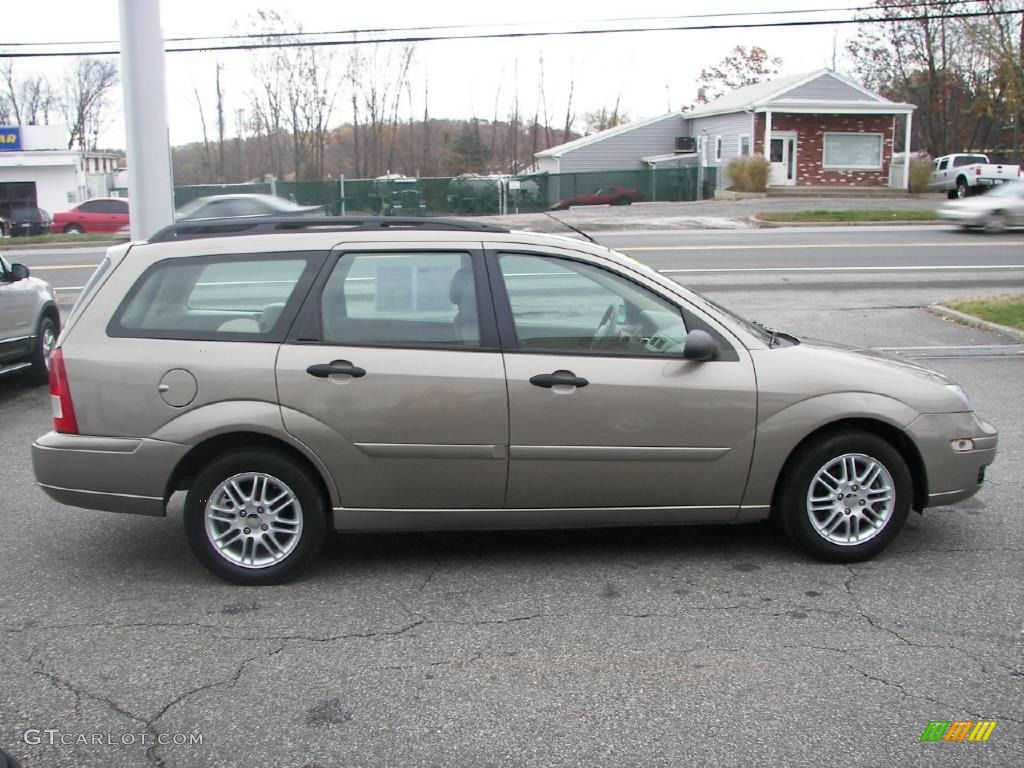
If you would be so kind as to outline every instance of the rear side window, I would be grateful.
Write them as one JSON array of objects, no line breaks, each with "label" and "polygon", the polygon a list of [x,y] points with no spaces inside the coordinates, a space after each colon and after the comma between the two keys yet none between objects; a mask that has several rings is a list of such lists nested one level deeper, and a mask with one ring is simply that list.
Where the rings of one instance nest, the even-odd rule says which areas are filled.
[{"label": "rear side window", "polygon": [[319,253],[276,254],[169,259],[155,264],[141,276],[111,321],[107,332],[113,336],[172,338],[204,340],[281,340],[324,255]]},{"label": "rear side window", "polygon": [[954,167],[960,167],[980,163],[987,163],[986,157],[981,155],[964,155],[953,158],[953,163]]},{"label": "rear side window", "polygon": [[340,259],[324,287],[321,299],[321,326],[323,343],[362,345],[478,347],[482,345],[475,281],[470,254],[433,252],[411,253],[374,253],[346,254]]}]

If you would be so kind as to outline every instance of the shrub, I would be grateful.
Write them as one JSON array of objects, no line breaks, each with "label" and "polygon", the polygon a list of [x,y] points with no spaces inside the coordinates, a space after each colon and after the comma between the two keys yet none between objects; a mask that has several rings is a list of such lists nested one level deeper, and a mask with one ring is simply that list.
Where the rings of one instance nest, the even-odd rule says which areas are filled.
[{"label": "shrub", "polygon": [[748,181],[748,176],[747,172],[748,166],[747,157],[737,157],[730,161],[726,168],[729,182],[729,188],[738,191],[747,191]]},{"label": "shrub", "polygon": [[932,172],[932,162],[922,159],[912,159],[910,165],[909,193],[919,194],[927,191]]},{"label": "shrub", "polygon": [[750,192],[765,192],[768,184],[771,167],[769,162],[763,155],[753,155],[747,158],[747,179]]},{"label": "shrub", "polygon": [[734,158],[727,166],[727,170],[732,189],[743,192],[762,192],[766,190],[770,169],[769,163],[761,154]]}]

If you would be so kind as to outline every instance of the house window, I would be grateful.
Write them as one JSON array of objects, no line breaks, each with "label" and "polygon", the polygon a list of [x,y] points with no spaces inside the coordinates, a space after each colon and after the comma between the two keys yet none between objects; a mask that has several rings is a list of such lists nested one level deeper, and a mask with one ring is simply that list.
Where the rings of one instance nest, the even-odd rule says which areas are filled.
[{"label": "house window", "polygon": [[738,156],[749,156],[751,153],[751,137],[748,135],[740,135],[738,141]]},{"label": "house window", "polygon": [[823,148],[823,167],[827,169],[857,169],[882,170],[883,135],[874,133],[825,133]]},{"label": "house window", "polygon": [[722,162],[722,136],[715,136],[715,162]]}]

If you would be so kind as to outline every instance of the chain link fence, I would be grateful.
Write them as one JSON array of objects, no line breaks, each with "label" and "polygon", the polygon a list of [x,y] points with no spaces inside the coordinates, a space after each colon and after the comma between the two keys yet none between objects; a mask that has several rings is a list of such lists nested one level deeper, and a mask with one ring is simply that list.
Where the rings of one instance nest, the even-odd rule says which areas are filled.
[{"label": "chain link fence", "polygon": [[411,178],[394,176],[366,179],[183,186],[175,187],[174,200],[176,209],[197,198],[228,194],[271,194],[304,205],[322,206],[327,215],[441,216],[494,215],[537,212],[559,207],[606,203],[688,201],[712,198],[717,184],[718,168],[687,165],[668,168],[552,174],[544,173],[507,176],[466,174],[454,177],[431,177]]}]

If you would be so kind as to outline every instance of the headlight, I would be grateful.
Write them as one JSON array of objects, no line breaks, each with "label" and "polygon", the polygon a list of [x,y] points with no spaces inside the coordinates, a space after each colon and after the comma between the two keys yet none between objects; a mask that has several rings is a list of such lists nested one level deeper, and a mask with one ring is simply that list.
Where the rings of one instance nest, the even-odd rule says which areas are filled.
[{"label": "headlight", "polygon": [[945,387],[955,394],[963,403],[966,409],[973,412],[974,410],[972,403],[960,385],[954,384],[949,384]]}]

